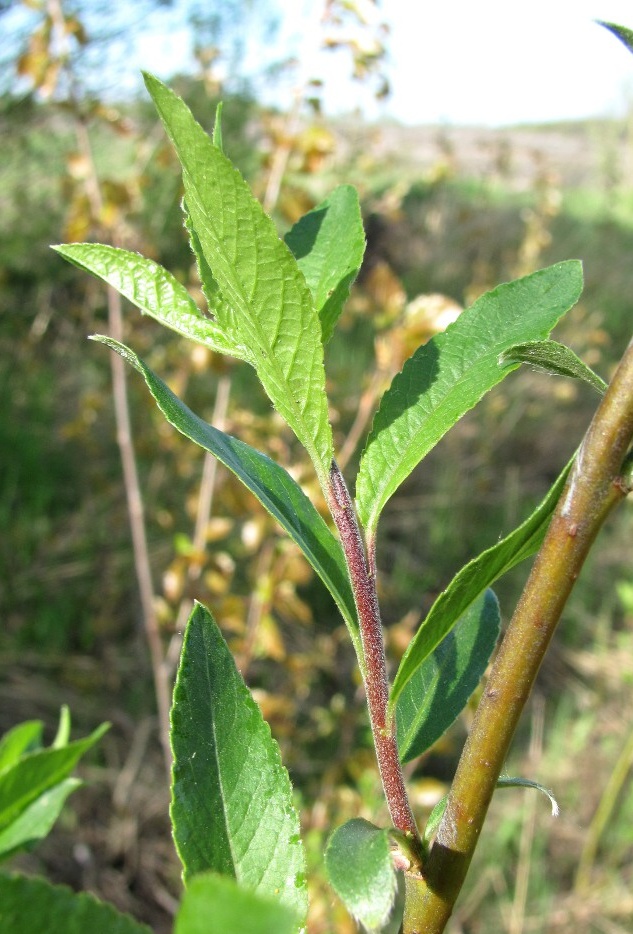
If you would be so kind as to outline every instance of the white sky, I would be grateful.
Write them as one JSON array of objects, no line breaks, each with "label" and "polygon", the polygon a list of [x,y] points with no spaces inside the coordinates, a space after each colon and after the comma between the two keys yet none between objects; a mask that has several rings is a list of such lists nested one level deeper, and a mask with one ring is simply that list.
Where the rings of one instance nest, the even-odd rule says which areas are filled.
[{"label": "white sky", "polygon": [[[392,95],[382,110],[370,109],[372,117],[387,112],[405,123],[432,123],[500,125],[622,113],[633,97],[633,56],[614,36],[593,22],[597,18],[633,28],[633,0],[417,0],[382,0],[382,17],[391,24],[390,50]],[[303,66],[309,71],[318,35],[314,13],[322,6],[313,0],[281,4],[286,11],[285,34],[301,34]],[[325,98],[328,112],[362,106],[367,110],[368,97],[348,83],[330,56],[325,67],[333,74]]]}]

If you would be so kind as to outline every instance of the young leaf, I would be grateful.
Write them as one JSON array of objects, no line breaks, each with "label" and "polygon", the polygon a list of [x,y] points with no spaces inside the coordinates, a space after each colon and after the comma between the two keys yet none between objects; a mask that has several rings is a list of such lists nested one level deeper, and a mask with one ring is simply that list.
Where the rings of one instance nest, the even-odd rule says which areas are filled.
[{"label": "young leaf", "polygon": [[357,502],[360,520],[365,525],[369,541],[373,540],[380,513],[388,499],[419,462],[451,427],[518,364],[503,370],[498,364],[499,355],[517,343],[546,338],[560,317],[578,300],[582,287],[582,268],[578,260],[558,264],[497,288],[481,297],[446,330],[418,349],[405,365],[383,397],[362,457],[357,482]]},{"label": "young leaf", "polygon": [[136,253],[106,245],[93,243],[74,243],[53,247],[58,253],[78,267],[96,276],[114,288],[143,312],[181,335],[204,345],[219,353],[228,354],[239,359],[250,359],[248,353],[226,335],[215,320],[202,315],[185,287],[160,265]]},{"label": "young leaf", "polygon": [[465,706],[481,679],[497,642],[500,629],[500,614],[497,600],[492,590],[486,590],[469,608],[432,654],[420,665],[399,696],[396,711],[397,738],[401,762],[406,763],[419,756],[441,737]]},{"label": "young leaf", "polygon": [[611,32],[626,46],[629,51],[633,53],[633,31],[627,28],[611,22],[597,20],[596,22]]},{"label": "young leaf", "polygon": [[366,820],[358,818],[350,820],[334,831],[329,840],[325,853],[325,868],[330,883],[349,911],[369,931],[379,930],[387,920],[393,906],[397,888],[396,875],[391,854],[388,830],[378,828]]},{"label": "young leaf", "polygon": [[299,819],[292,802],[292,787],[269,728],[236,668],[232,656],[211,614],[198,603],[192,612],[186,630],[171,714],[173,755],[171,814],[175,844],[184,868],[184,877],[187,884],[195,874],[209,870],[235,878],[242,887],[280,901],[298,913],[303,923],[308,906],[303,849],[299,835]]},{"label": "young leaf", "polygon": [[358,656],[360,667],[364,670],[363,656],[353,595],[341,546],[299,486],[283,468],[255,449],[207,424],[190,410],[130,349],[106,337],[93,337],[117,352],[142,374],[154,398],[165,417],[176,429],[213,455],[238,477],[280,524],[300,548],[335,600],[347,625]]},{"label": "young leaf", "polygon": [[36,842],[47,836],[60,814],[67,797],[83,783],[77,778],[68,778],[44,792],[21,812],[19,816],[0,832],[0,860],[4,860],[14,854],[17,850],[31,847]]},{"label": "young leaf", "polygon": [[223,314],[223,304],[218,309],[218,324],[236,345],[249,347],[260,380],[274,405],[295,433],[309,454],[324,488],[333,454],[332,432],[329,425],[320,326],[311,294],[290,250],[278,237],[273,224],[238,172],[197,123],[185,103],[153,76],[145,75],[146,85],[182,164],[186,204],[205,257],[227,305],[233,311],[230,316]]},{"label": "young leaf", "polygon": [[419,667],[440,643],[472,603],[499,578],[523,560],[536,553],[543,540],[553,512],[561,494],[573,459],[566,466],[537,508],[521,525],[500,541],[463,567],[436,600],[408,647],[400,663],[392,688],[389,702],[391,710],[396,705],[402,692]]},{"label": "young leaf", "polygon": [[54,748],[63,748],[67,746],[70,739],[71,727],[71,720],[70,711],[67,705],[62,705],[60,712],[60,719],[56,735],[51,746]]},{"label": "young leaf", "polygon": [[607,384],[568,347],[553,340],[527,342],[513,346],[500,355],[498,365],[503,366],[519,363],[524,363],[554,375],[566,376],[584,381],[601,394],[606,390]]},{"label": "young leaf", "polygon": [[68,777],[79,760],[101,737],[109,727],[107,723],[101,725],[87,738],[73,742],[62,748],[38,750],[23,757],[0,775],[0,829],[4,829],[24,811],[36,798]]},{"label": "young leaf", "polygon": [[85,893],[76,893],[65,887],[52,885],[43,879],[0,874],[0,929],[3,934],[34,934],[39,931],[48,934],[126,934],[152,934],[150,928],[115,910],[111,905],[100,902],[92,896]]},{"label": "young leaf", "polygon": [[174,934],[225,934],[243,932],[250,934],[297,934],[301,923],[298,916],[287,906],[239,887],[232,879],[211,873],[205,873],[196,876],[191,880],[183,896],[175,922]]},{"label": "young leaf", "polygon": [[42,748],[43,722],[38,720],[26,721],[16,726],[3,735],[0,741],[0,773],[8,767],[13,765],[25,754]]},{"label": "young leaf", "polygon": [[285,236],[285,241],[291,250],[312,294],[321,323],[323,344],[329,340],[349,294],[350,288],[360,269],[365,249],[365,238],[357,191],[352,186],[342,185],[337,188],[322,202],[300,219]]},{"label": "young leaf", "polygon": [[[539,783],[528,779],[504,777],[500,777],[497,782],[496,788],[513,787],[529,787],[534,789],[545,795],[549,799],[551,807],[551,811],[553,818],[559,815],[559,809],[558,804],[552,792]],[[424,845],[428,846],[438,829],[445,812],[449,794],[445,794],[433,808],[429,817],[422,836]]]}]

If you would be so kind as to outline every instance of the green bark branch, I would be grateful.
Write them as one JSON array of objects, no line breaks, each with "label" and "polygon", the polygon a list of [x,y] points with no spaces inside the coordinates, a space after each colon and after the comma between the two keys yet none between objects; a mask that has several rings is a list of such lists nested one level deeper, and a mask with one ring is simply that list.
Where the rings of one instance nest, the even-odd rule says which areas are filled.
[{"label": "green bark branch", "polygon": [[623,472],[623,466],[633,439],[633,340],[629,345],[586,434],[545,539],[499,651],[460,760],[443,818],[422,875],[408,878],[403,934],[439,934],[444,930],[468,870],[497,781],[503,767],[513,734],[563,609],[597,533],[610,512],[631,490],[630,470]]}]

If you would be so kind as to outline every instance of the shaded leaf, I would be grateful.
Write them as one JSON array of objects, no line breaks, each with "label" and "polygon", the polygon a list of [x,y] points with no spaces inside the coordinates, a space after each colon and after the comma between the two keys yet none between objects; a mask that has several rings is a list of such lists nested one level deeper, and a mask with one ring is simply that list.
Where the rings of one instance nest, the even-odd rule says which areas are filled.
[{"label": "shaded leaf", "polygon": [[274,405],[295,433],[311,457],[324,489],[333,453],[332,433],[329,426],[320,327],[311,294],[291,252],[279,238],[273,224],[239,173],[205,133],[182,100],[151,75],[145,75],[146,85],[182,165],[186,203],[202,250],[231,314],[223,314],[223,305],[218,306],[218,324],[235,345],[248,347],[261,382]]},{"label": "shaded leaf", "polygon": [[501,619],[497,600],[492,590],[488,590],[472,604],[445,638],[417,669],[400,694],[396,709],[397,740],[402,763],[408,762],[420,755],[442,736],[463,709],[482,678],[499,636]]},{"label": "shaded leaf", "polygon": [[54,886],[42,879],[0,874],[0,929],[3,934],[34,934],[39,931],[48,934],[136,934],[152,934],[150,928],[115,910],[111,905],[104,903],[85,893],[76,893],[63,886]]},{"label": "shaded leaf", "polygon": [[335,189],[327,198],[297,221],[285,238],[310,289],[320,319],[323,344],[329,340],[349,294],[350,288],[360,269],[365,249],[365,238],[357,191],[352,186],[342,185]]},{"label": "shaded leaf", "polygon": [[203,316],[185,287],[160,265],[136,253],[106,245],[93,243],[75,243],[53,247],[58,253],[78,267],[96,276],[114,288],[143,312],[183,336],[202,344],[219,353],[225,353],[241,359],[247,358],[242,349],[224,334],[216,320]]},{"label": "shaded leaf", "polygon": [[565,376],[582,380],[601,394],[606,390],[607,384],[568,347],[553,340],[527,342],[513,346],[500,355],[499,362],[501,366],[524,363],[554,375]]},{"label": "shaded leaf", "polygon": [[0,832],[0,860],[6,859],[19,849],[27,848],[43,838],[49,833],[60,814],[67,797],[83,783],[77,778],[68,778],[44,792],[21,812],[19,816]]},{"label": "shaded leaf", "polygon": [[209,425],[192,412],[130,349],[109,338],[97,336],[93,337],[117,352],[142,374],[154,398],[165,417],[176,429],[213,455],[238,477],[280,524],[300,548],[335,600],[347,625],[363,671],[363,657],[353,596],[341,546],[299,486],[287,472],[269,458],[248,445]]},{"label": "shaded leaf", "polygon": [[292,802],[292,788],[275,740],[235,666],[234,660],[210,612],[197,603],[187,625],[173,702],[171,739],[174,757],[171,813],[174,837],[187,884],[195,874],[209,870],[232,877],[244,888],[279,900],[299,913],[302,923],[308,906],[303,849],[299,835],[299,819]]},{"label": "shaded leaf", "polygon": [[582,268],[578,260],[558,264],[497,288],[481,297],[443,332],[418,349],[395,378],[383,397],[361,460],[356,489],[359,517],[366,528],[369,541],[373,541],[379,516],[386,502],[413,469],[451,427],[519,363],[503,370],[498,364],[499,355],[518,343],[545,338],[562,315],[578,300],[582,287]]},{"label": "shaded leaf", "polygon": [[388,830],[379,828],[364,819],[358,818],[347,822],[333,832],[329,839],[325,854],[325,867],[330,883],[350,913],[370,931],[379,929],[386,921],[392,909],[397,889],[396,875],[392,860]]},{"label": "shaded leaf", "polygon": [[62,748],[38,750],[23,757],[0,775],[0,829],[4,829],[23,812],[26,807],[42,794],[68,777],[79,760],[89,748],[93,746],[109,728],[109,724],[102,724],[87,738],[73,742]]},{"label": "shaded leaf", "polygon": [[2,736],[0,740],[0,773],[8,767],[13,765],[24,755],[42,747],[43,722],[38,720],[24,722],[17,725]]},{"label": "shaded leaf", "polygon": [[573,459],[566,466],[537,508],[521,525],[500,541],[463,567],[436,600],[411,641],[401,661],[391,690],[390,701],[391,709],[396,704],[405,686],[420,666],[477,598],[500,577],[523,560],[536,553],[542,543],[552,515],[560,497]]},{"label": "shaded leaf", "polygon": [[232,879],[206,872],[193,878],[184,894],[175,922],[174,934],[226,934],[243,931],[249,934],[297,934],[300,924],[298,916],[285,905],[239,887]]}]

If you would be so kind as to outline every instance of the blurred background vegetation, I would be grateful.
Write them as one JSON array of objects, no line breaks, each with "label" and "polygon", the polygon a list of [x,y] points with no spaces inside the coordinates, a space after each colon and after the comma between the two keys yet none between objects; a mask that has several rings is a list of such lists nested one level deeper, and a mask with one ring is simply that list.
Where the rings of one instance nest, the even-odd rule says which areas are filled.
[{"label": "blurred background vegetation", "polygon": [[[127,386],[146,537],[145,599],[139,595],[139,553],[132,548],[128,508],[130,481],[123,482],[110,360],[104,348],[86,343],[86,335],[118,325],[111,295],[50,252],[49,243],[96,238],[137,250],[158,260],[203,300],[181,221],[179,169],[146,97],[124,90],[112,77],[164,0],[139,4],[119,21],[117,4],[31,0],[0,5],[5,32],[0,89],[3,158],[0,164],[0,514],[4,531],[0,541],[0,730],[35,716],[54,726],[61,703],[69,703],[82,734],[106,718],[114,724],[84,773],[90,784],[71,801],[53,835],[19,866],[105,897],[161,932],[170,931],[180,874],[169,833],[167,784],[161,746],[160,694],[173,678],[182,627],[194,597],[213,610],[278,740],[297,790],[312,869],[311,933],[353,932],[356,928],[324,883],[320,854],[329,828],[354,815],[386,821],[353,654],[335,608],[298,554],[244,489],[162,421],[139,379]],[[336,439],[350,482],[378,397],[409,354],[489,287],[558,260],[579,256],[584,262],[587,290],[557,334],[607,379],[631,335],[633,278],[633,119],[488,130],[368,125],[357,115],[334,119],[321,112],[319,75],[298,77],[297,63],[283,57],[257,77],[244,78],[244,24],[255,15],[263,38],[274,47],[279,20],[244,0],[210,6],[192,2],[184,8],[195,37],[195,69],[169,79],[208,129],[221,98],[225,147],[283,231],[338,183],[351,181],[360,191],[368,239],[365,266],[326,358]],[[451,932],[627,932],[633,917],[633,807],[632,762],[633,600],[630,505],[606,528],[573,596],[514,747],[507,773],[525,775],[555,789],[563,814],[554,822],[532,791],[498,793]],[[389,504],[381,523],[379,573],[389,654],[394,663],[436,595],[465,561],[507,532],[535,505],[577,445],[597,402],[590,389],[525,370],[503,383],[438,446]],[[317,496],[312,477],[245,366],[216,358],[124,308],[124,337],[196,412],[283,462]],[[345,57],[362,93],[387,95],[388,32],[374,3],[323,2],[322,44]],[[422,822],[450,779],[468,724],[468,712],[410,773],[415,810]],[[507,621],[527,572],[522,566],[497,588]],[[264,105],[260,90],[278,81],[291,88],[286,107]]]}]

